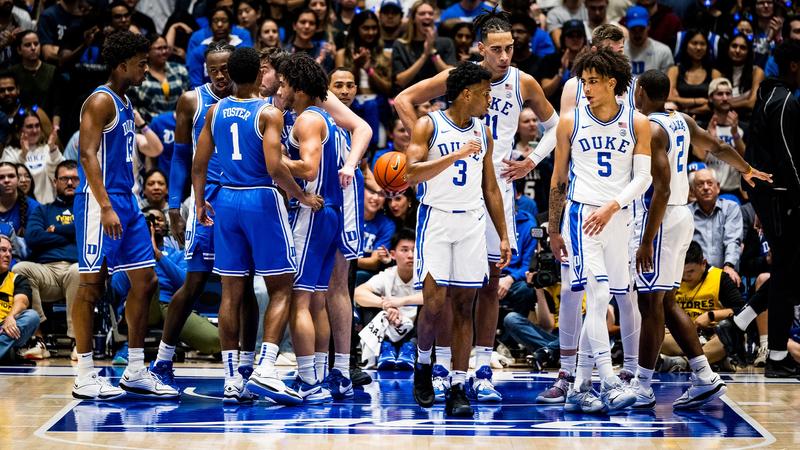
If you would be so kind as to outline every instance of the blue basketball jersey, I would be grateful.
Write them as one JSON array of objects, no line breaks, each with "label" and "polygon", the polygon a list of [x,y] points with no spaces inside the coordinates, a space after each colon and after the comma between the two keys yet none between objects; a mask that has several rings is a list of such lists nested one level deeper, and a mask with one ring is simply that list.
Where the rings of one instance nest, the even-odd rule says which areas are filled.
[{"label": "blue basketball jersey", "polygon": [[[210,82],[195,88],[197,99],[197,105],[195,114],[193,118],[192,138],[193,146],[193,156],[196,149],[198,140],[204,124],[208,110],[213,105],[220,101],[220,98],[212,91]],[[220,167],[215,148],[208,163],[207,180],[210,183],[219,183],[220,177]]]},{"label": "blue basketball jersey", "polygon": [[263,149],[263,136],[259,128],[259,117],[264,108],[270,107],[263,99],[240,99],[232,97],[226,97],[218,102],[213,116],[211,126],[217,160],[221,171],[220,182],[221,186],[236,187],[250,187],[273,186],[273,181],[267,171]]},{"label": "blue basketball jersey", "polygon": [[[114,101],[116,114],[114,120],[103,129],[97,156],[107,194],[129,194],[133,193],[134,181],[133,160],[136,151],[134,118],[132,106],[127,96],[123,99],[106,86],[102,85],[95,89],[89,97],[101,93],[109,95]],[[78,165],[80,181],[78,188],[78,193],[92,193],[83,166]]]},{"label": "blue basketball jersey", "polygon": [[[339,159],[337,143],[338,128],[333,119],[325,110],[312,105],[301,114],[318,114],[323,117],[327,125],[326,133],[322,143],[322,154],[320,158],[318,177],[314,181],[296,180],[306,193],[314,193],[323,197],[327,206],[341,206],[343,202],[342,189],[338,179]],[[287,149],[291,158],[296,160],[300,159],[299,146],[292,130],[289,134]]]},{"label": "blue basketball jersey", "polygon": [[[288,149],[288,142],[289,134],[296,118],[294,112],[290,110],[284,110],[283,112],[284,126],[281,135],[281,144]],[[266,97],[265,99],[267,103],[274,106],[274,97]]]}]

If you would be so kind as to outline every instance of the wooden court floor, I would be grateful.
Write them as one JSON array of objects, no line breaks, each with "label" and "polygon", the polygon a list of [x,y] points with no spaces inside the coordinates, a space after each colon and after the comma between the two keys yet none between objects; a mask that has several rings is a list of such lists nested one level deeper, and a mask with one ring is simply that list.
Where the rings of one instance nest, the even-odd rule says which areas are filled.
[{"label": "wooden court floor", "polygon": [[565,416],[559,408],[549,407],[543,415],[541,408],[527,404],[554,374],[533,375],[522,372],[495,372],[497,388],[509,392],[502,406],[479,407],[474,420],[445,421],[440,406],[427,413],[414,406],[409,394],[408,374],[381,375],[379,380],[358,395],[352,403],[307,410],[255,405],[224,411],[213,390],[221,390],[221,368],[205,364],[181,365],[177,373],[180,382],[194,385],[190,399],[185,392],[180,404],[143,405],[134,401],[100,405],[75,402],[71,397],[72,368],[65,359],[53,359],[34,368],[0,368],[0,449],[74,449],[97,448],[178,449],[184,450],[257,448],[274,449],[302,448],[306,450],[385,449],[521,449],[533,448],[590,449],[609,448],[640,449],[663,448],[696,450],[746,448],[800,449],[800,383],[796,380],[766,380],[756,369],[727,376],[728,396],[714,408],[689,415],[675,415],[668,404],[686,385],[686,379],[663,380],[657,391],[672,398],[659,401],[656,416],[649,418],[630,416]]}]

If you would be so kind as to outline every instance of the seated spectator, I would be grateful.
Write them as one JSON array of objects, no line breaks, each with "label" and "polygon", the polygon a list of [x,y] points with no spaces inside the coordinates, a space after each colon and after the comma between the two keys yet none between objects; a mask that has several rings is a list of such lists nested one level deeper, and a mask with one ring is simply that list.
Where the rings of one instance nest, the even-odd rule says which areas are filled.
[{"label": "seated spectator", "polygon": [[20,245],[19,256],[24,259],[27,255],[27,250],[24,239],[26,228],[35,209],[39,206],[38,202],[24,195],[19,189],[19,179],[17,173],[16,165],[8,162],[0,162],[0,223],[4,224],[15,233],[18,239],[15,245]]},{"label": "seated spectator", "polygon": [[31,291],[27,278],[10,271],[10,266],[12,258],[12,244],[9,238],[4,235],[0,235],[0,358],[4,364],[9,360],[13,361],[15,356],[15,349],[25,346],[39,325],[39,317],[36,311],[29,309],[31,295]]},{"label": "seated spectator", "polygon": [[[124,1],[130,9],[131,13],[130,21],[132,25],[138,29],[138,32],[147,37],[157,34],[157,32],[163,28],[164,23],[162,21],[161,26],[157,26],[152,18],[137,8],[137,6],[140,2],[140,0],[124,0]],[[158,16],[158,12],[154,10],[154,5],[149,4],[142,9],[154,16]],[[166,20],[166,14],[163,19]]]},{"label": "seated spectator", "polygon": [[[361,321],[364,326],[362,333],[362,347],[366,359],[377,356],[378,370],[412,370],[415,358],[414,344],[409,340],[415,335],[412,331],[418,308],[423,303],[422,292],[414,289],[414,257],[415,235],[411,229],[402,229],[392,238],[390,256],[397,264],[371,277],[368,281],[356,287],[354,298],[359,308]],[[371,339],[366,342],[364,335]],[[375,318],[383,312],[380,318]]]},{"label": "seated spectator", "polygon": [[34,193],[35,188],[35,184],[33,181],[30,170],[23,164],[17,164],[17,173],[19,180],[19,188],[27,197],[32,198],[36,200]]},{"label": "seated spectator", "polygon": [[395,223],[383,213],[385,198],[382,192],[376,192],[365,186],[365,194],[364,217],[365,225],[364,229],[363,256],[357,260],[357,284],[363,284],[370,277],[378,272],[382,265],[388,264],[391,260],[388,249],[396,229]]},{"label": "seated spectator", "polygon": [[639,75],[650,69],[666,72],[674,63],[672,52],[668,46],[649,37],[650,25],[648,17],[648,12],[644,7],[634,6],[629,9],[626,16],[626,24],[629,30],[630,39],[625,42],[624,53],[630,58],[633,75]]},{"label": "seated spectator", "polygon": [[[783,40],[793,40],[800,41],[800,15],[796,15],[794,16],[790,16],[785,19],[782,29],[782,36]],[[778,67],[773,55],[770,55],[764,69],[766,77],[778,77]]]},{"label": "seated spectator", "polygon": [[41,203],[48,203],[53,201],[54,197],[54,190],[53,190],[56,166],[65,159],[56,144],[49,144],[41,128],[41,122],[38,115],[30,111],[26,111],[19,122],[20,127],[17,131],[17,141],[14,145],[6,147],[3,151],[0,161],[26,165],[30,172],[35,189],[33,197]]},{"label": "seated spectator", "polygon": [[536,73],[538,66],[539,58],[531,49],[531,42],[532,36],[537,28],[536,22],[527,15],[519,14],[511,16],[511,30],[514,41],[514,47],[512,57],[512,65],[516,67],[520,70],[532,76]]},{"label": "seated spectator", "polygon": [[164,113],[171,113],[175,111],[178,99],[183,92],[189,89],[189,77],[187,69],[181,64],[169,61],[170,49],[163,37],[152,34],[148,56],[148,70],[141,85],[128,90],[130,100],[146,122],[150,122],[158,115]]},{"label": "seated spectator", "polygon": [[402,26],[403,16],[403,9],[398,0],[383,0],[380,4],[379,15],[381,38],[385,47],[391,54],[395,41],[403,35],[404,31]]},{"label": "seated spectator", "polygon": [[387,215],[393,219],[397,228],[412,227],[416,225],[416,215],[418,202],[413,188],[409,188],[404,191],[399,193],[395,193],[389,198],[389,202],[386,208]]},{"label": "seated spectator", "polygon": [[753,42],[742,35],[738,35],[733,38],[728,45],[727,58],[722,58],[724,62],[721,66],[722,75],[731,81],[732,91],[731,108],[746,121],[756,102],[757,92],[764,77],[764,72],[761,67],[753,64]]},{"label": "seated spectator", "polygon": [[517,237],[517,251],[512,257],[507,267],[502,269],[498,285],[498,297],[501,307],[525,315],[530,309],[530,304],[534,294],[533,290],[526,282],[525,274],[537,247],[537,239],[531,236],[531,230],[538,226],[535,216],[519,208],[515,215],[515,233]]},{"label": "seated spectator", "polygon": [[279,27],[276,21],[269,18],[265,18],[260,22],[258,38],[255,42],[255,48],[260,51],[260,50],[270,48],[280,48],[281,46],[280,32]]},{"label": "seated spectator", "polygon": [[459,23],[466,22],[472,22],[474,18],[487,11],[491,11],[493,6],[481,0],[460,0],[441,12],[439,19],[442,27],[448,29]]},{"label": "seated spectator", "polygon": [[[648,36],[656,41],[666,45],[672,52],[675,48],[676,38],[676,30],[682,29],[680,16],[674,12],[672,8],[665,3],[654,0],[637,0],[636,4],[641,7],[645,8],[648,12],[649,20]],[[626,19],[622,18],[621,24],[629,29],[631,28]]]},{"label": "seated spectator", "polygon": [[556,289],[535,289],[536,309],[531,309],[533,298],[528,299],[530,303],[528,308],[531,314],[512,311],[504,317],[503,324],[506,335],[525,347],[526,351],[533,355],[542,348],[547,348],[548,359],[559,354],[558,320],[560,289],[560,284],[556,284]]},{"label": "seated spectator", "polygon": [[40,41],[35,31],[24,31],[17,36],[17,51],[20,56],[20,62],[10,67],[10,71],[18,81],[20,93],[19,99],[22,104],[29,105],[37,104],[52,116],[54,111],[53,88],[56,76],[56,66],[42,61]]},{"label": "seated spectator", "polygon": [[122,0],[113,0],[108,7],[108,14],[106,18],[107,21],[114,30],[127,30],[139,34],[143,34],[138,27],[132,24],[131,20],[133,8],[124,1]]},{"label": "seated spectator", "polygon": [[243,28],[249,31],[252,42],[256,43],[258,46],[260,28],[259,25],[262,15],[262,2],[254,0],[238,0],[235,5],[235,11],[238,25]]},{"label": "seated spectator", "polygon": [[224,7],[215,7],[208,16],[210,24],[210,35],[199,42],[191,50],[187,50],[187,55],[186,66],[189,76],[189,85],[193,88],[210,81],[205,69],[205,51],[212,42],[225,42],[235,47],[246,46],[252,46],[247,30],[247,41],[231,31],[234,20],[234,15],[230,10]]},{"label": "seated spectator", "polygon": [[408,15],[411,22],[405,35],[395,41],[392,53],[392,64],[395,88],[401,90],[422,80],[430,78],[442,71],[456,65],[457,57],[454,42],[450,38],[438,37],[434,20],[435,6],[427,0],[418,0],[411,8]]},{"label": "seated spectator", "polygon": [[[79,183],[77,163],[71,160],[65,160],[56,167],[56,195],[53,202],[40,205],[34,209],[26,230],[26,239],[30,252],[29,261],[18,262],[14,267],[15,273],[25,276],[29,280],[31,291],[31,306],[38,314],[41,323],[47,320],[42,307],[43,302],[54,302],[65,298],[67,309],[67,336],[74,338],[71,313],[79,283],[74,215],[72,211],[75,191]],[[41,338],[41,331],[37,330],[37,344],[25,353],[27,359],[43,359],[49,357],[49,352]]]},{"label": "seated spectator", "polygon": [[582,0],[563,0],[561,5],[556,6],[547,12],[547,30],[550,34],[553,42],[556,44],[557,50],[563,50],[564,42],[560,34],[565,33],[564,26],[567,22],[574,21],[579,22],[584,28],[584,36],[590,35],[590,31],[586,30],[585,25],[588,21],[588,12]]},{"label": "seated spectator", "polygon": [[[338,7],[333,9],[334,15],[334,19],[332,23],[332,31],[334,35],[334,41],[337,46],[342,46],[349,32],[350,26],[358,11],[359,0],[338,0],[336,3]],[[333,46],[331,52],[335,52],[335,46]],[[331,2],[335,0],[326,0],[326,2]]]},{"label": "seated spectator", "polygon": [[[334,10],[334,4],[335,0],[306,0],[304,6],[311,10],[316,14],[317,23],[316,32],[311,40],[317,41],[334,42],[334,37],[340,30],[335,29],[333,23],[336,18]],[[355,14],[355,9],[349,8],[345,14],[350,22]],[[347,31],[347,27],[340,31]]]},{"label": "seated spectator", "polygon": [[370,161],[370,167],[374,167],[377,160],[384,154],[391,151],[396,151],[404,153],[410,144],[411,138],[409,131],[404,126],[401,120],[395,115],[394,115],[391,122],[392,124],[391,128],[387,130],[387,148],[377,150]]},{"label": "seated spectator", "polygon": [[[476,61],[478,57],[474,47],[476,38],[472,23],[466,22],[454,25],[451,30],[457,55],[457,62],[468,61]],[[528,34],[528,40],[525,44],[529,47],[530,36]]]},{"label": "seated spectator", "polygon": [[[522,208],[522,203],[530,203],[525,199],[533,199],[534,205],[527,210],[535,217],[539,212],[548,210],[549,194],[549,181],[552,174],[552,158],[548,157],[540,163],[522,179],[515,181],[515,191],[517,195],[517,208]],[[535,149],[541,136],[538,119],[530,107],[524,107],[520,113],[517,131],[515,148],[512,152],[512,159],[519,159],[526,158]]]},{"label": "seated spectator", "polygon": [[[736,285],[730,276],[718,267],[710,266],[704,257],[701,245],[693,241],[686,254],[682,281],[675,298],[675,302],[685,311],[694,322],[700,335],[704,337],[703,351],[711,364],[721,362],[727,355],[720,339],[715,333],[714,328],[717,322],[730,318],[744,306],[744,302]],[[667,330],[661,352],[669,356],[681,356],[682,352],[674,337]]]},{"label": "seated spectator", "polygon": [[667,74],[670,80],[671,89],[668,100],[675,103],[685,112],[691,115],[707,115],[711,112],[708,103],[708,89],[710,81],[721,76],[720,72],[712,67],[708,38],[699,30],[694,29],[686,31],[683,37],[676,59],[676,65],[669,68]]},{"label": "seated spectator", "polygon": [[0,65],[5,67],[9,66],[16,57],[14,50],[14,45],[20,32],[33,29],[33,23],[28,15],[27,20],[23,21],[15,14],[13,0],[0,0]]},{"label": "seated spectator", "polygon": [[37,22],[37,33],[41,41],[42,47],[42,52],[44,61],[54,64],[58,62],[58,54],[67,36],[64,30],[77,29],[86,30],[85,24],[87,18],[84,12],[85,3],[80,0],[61,0],[46,8],[41,14]]},{"label": "seated spectator", "polygon": [[[163,212],[153,207],[145,207],[143,212],[150,226],[152,242],[156,263],[155,269],[158,279],[159,289],[153,301],[158,301],[158,309],[151,308],[151,312],[148,322],[148,326],[157,326],[163,321],[167,314],[172,296],[182,285],[186,276],[187,266],[183,251],[170,249],[164,245],[164,237],[169,235],[169,229],[166,223],[166,217]],[[221,352],[218,330],[216,326],[193,311],[182,328],[179,339],[190,347],[203,354],[212,355]],[[123,302],[131,288],[129,279],[125,273],[120,271],[115,273],[110,281],[115,292]]]},{"label": "seated spectator", "polygon": [[[710,134],[717,137],[720,141],[732,146],[744,157],[745,145],[743,135],[744,131],[739,126],[739,121],[737,113],[733,111],[731,102],[732,94],[732,86],[727,78],[719,78],[712,81],[709,86],[709,99],[713,113],[707,128]],[[713,169],[720,183],[720,193],[732,195],[739,199],[742,199],[741,186],[741,174],[731,166],[710,153],[704,153],[693,146],[693,153],[700,159],[704,161],[709,168]]]},{"label": "seated spectator", "polygon": [[776,14],[776,2],[773,0],[755,0],[753,30],[754,28],[753,41],[754,64],[760,67],[765,67],[768,57],[774,48],[780,41],[783,22],[783,16]]},{"label": "seated spectator", "polygon": [[310,9],[303,9],[296,14],[293,24],[293,32],[284,48],[288,53],[294,53],[301,52],[306,53],[313,58],[325,69],[326,73],[330,72],[334,67],[335,47],[330,43],[326,41],[317,41],[313,40],[314,34],[316,33],[318,22],[316,14]]},{"label": "seated spectator", "polygon": [[[168,203],[168,184],[167,177],[164,172],[157,168],[147,171],[143,176],[143,181],[142,196],[140,200],[140,209],[151,208],[161,210],[167,219],[167,228],[171,227],[168,215],[169,208]],[[163,237],[166,247],[175,250],[179,250],[183,248],[178,241],[171,235]]]},{"label": "seated spectator", "polygon": [[695,202],[688,204],[694,219],[694,241],[698,243],[704,256],[710,265],[722,269],[733,281],[738,287],[741,283],[741,279],[736,269],[741,255],[741,244],[743,236],[742,214],[739,206],[736,202],[719,197],[720,188],[716,175],[712,169],[705,168],[694,172],[689,175],[690,186],[696,198]]},{"label": "seated spectator", "polygon": [[20,93],[19,86],[15,75],[10,72],[0,72],[0,148],[9,144],[20,118],[30,111],[36,114],[39,118],[42,131],[49,139],[55,139],[54,132],[54,128],[47,113],[36,105],[27,105],[22,103],[19,98]]},{"label": "seated spectator", "polygon": [[558,52],[545,56],[540,62],[535,79],[539,79],[543,91],[552,105],[559,109],[562,90],[564,85],[573,75],[571,71],[573,63],[578,54],[587,46],[588,42],[584,24],[578,20],[570,20],[565,22],[559,35],[561,40]]},{"label": "seated spectator", "polygon": [[[228,25],[230,34],[239,38],[242,42],[242,46],[252,46],[252,41],[249,31],[235,24],[235,16],[230,8],[232,6],[230,0],[208,0],[205,9],[195,8],[195,12],[201,11],[200,16],[195,19],[200,28],[195,31],[189,31],[191,34],[186,49],[187,60],[197,47],[202,45],[203,41],[213,37],[215,33],[212,26],[212,20],[209,18],[220,8],[227,9],[230,13]],[[182,16],[180,24],[188,26],[192,24],[193,20],[188,17]],[[276,20],[280,21],[280,17],[273,15]],[[178,28],[185,28],[179,25]],[[201,50],[200,55],[204,54]],[[166,33],[169,40],[168,32]]]}]

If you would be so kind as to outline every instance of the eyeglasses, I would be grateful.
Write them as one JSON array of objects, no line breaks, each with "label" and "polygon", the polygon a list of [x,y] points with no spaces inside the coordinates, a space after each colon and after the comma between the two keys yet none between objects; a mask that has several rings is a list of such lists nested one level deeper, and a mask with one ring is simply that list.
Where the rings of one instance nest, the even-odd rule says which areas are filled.
[{"label": "eyeglasses", "polygon": [[57,178],[57,181],[64,183],[66,183],[71,182],[75,184],[79,183],[80,179],[79,177],[75,176],[71,177],[65,176],[61,176]]}]

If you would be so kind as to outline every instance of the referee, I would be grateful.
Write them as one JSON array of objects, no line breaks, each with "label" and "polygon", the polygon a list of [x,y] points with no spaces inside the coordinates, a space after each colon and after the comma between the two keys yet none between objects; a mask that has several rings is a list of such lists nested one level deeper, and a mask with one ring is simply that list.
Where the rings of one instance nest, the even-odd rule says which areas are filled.
[{"label": "referee", "polygon": [[793,308],[800,298],[797,282],[800,278],[800,103],[791,93],[800,86],[800,41],[786,41],[775,50],[774,56],[779,69],[778,77],[764,80],[759,89],[750,124],[746,158],[749,163],[773,175],[774,184],[759,183],[753,188],[748,188],[752,202],[761,222],[772,252],[771,280],[769,294],[769,355],[765,370],[765,377],[776,378],[795,377],[798,372],[797,365],[786,350],[793,316]]}]

